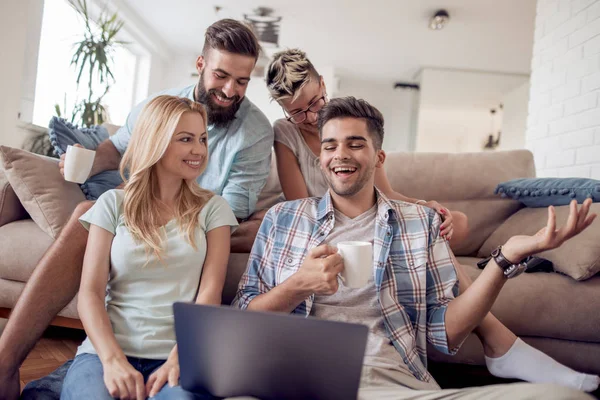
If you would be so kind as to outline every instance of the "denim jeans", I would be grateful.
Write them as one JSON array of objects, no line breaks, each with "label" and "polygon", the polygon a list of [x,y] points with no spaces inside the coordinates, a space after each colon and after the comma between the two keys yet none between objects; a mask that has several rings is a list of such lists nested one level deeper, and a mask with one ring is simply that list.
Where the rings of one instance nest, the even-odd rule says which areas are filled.
[{"label": "denim jeans", "polygon": [[70,360],[48,375],[37,380],[29,382],[24,388],[21,394],[20,400],[59,400],[63,384],[64,379],[73,361],[74,360]]},{"label": "denim jeans", "polygon": [[[69,361],[46,377],[28,384],[22,393],[22,399],[38,399],[49,400],[68,399],[112,399],[104,383],[102,365],[97,355],[93,354],[80,354],[73,360]],[[208,394],[197,394],[186,391],[179,386],[171,387],[167,383],[153,399],[160,400],[180,399],[185,400],[211,400],[216,398]],[[141,373],[146,381],[152,373],[163,364],[165,360],[153,360],[128,357],[128,360],[135,369]]]}]

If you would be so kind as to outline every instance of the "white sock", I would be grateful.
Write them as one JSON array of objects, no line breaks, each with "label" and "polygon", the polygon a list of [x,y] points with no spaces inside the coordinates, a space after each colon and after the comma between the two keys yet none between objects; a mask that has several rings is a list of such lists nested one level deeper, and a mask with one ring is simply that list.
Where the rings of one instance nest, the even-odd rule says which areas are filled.
[{"label": "white sock", "polygon": [[495,376],[503,378],[512,378],[537,383],[553,383],[589,392],[596,390],[600,383],[600,377],[581,373],[561,364],[542,352],[527,344],[518,337],[516,341],[513,345],[505,354],[497,358],[492,358],[485,356],[486,365],[490,373]]}]

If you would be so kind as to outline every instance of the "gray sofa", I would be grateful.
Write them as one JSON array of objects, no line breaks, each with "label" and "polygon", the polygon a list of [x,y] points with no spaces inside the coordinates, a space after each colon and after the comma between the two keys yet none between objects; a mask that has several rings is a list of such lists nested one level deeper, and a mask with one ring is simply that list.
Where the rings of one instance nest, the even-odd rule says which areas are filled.
[{"label": "gray sofa", "polygon": [[[531,234],[546,224],[546,214],[544,209],[525,209],[517,202],[493,195],[494,187],[500,182],[519,177],[534,177],[533,154],[523,151],[462,154],[424,154],[390,153],[386,161],[386,169],[393,188],[402,193],[422,199],[435,199],[451,209],[465,212],[469,218],[470,236],[457,252],[459,262],[466,266],[470,276],[475,279],[480,272],[475,263],[512,235],[520,233]],[[531,273],[508,281],[493,308],[494,314],[524,340],[567,365],[584,372],[600,374],[600,313],[596,310],[600,300],[600,276],[596,275],[580,281],[559,273]],[[51,230],[40,222],[40,216],[33,208],[44,193],[39,194],[38,199],[22,201],[16,193],[24,197],[27,191],[11,187],[8,177],[15,183],[15,174],[5,152],[4,161],[0,163],[0,316],[5,315],[12,308],[38,260],[58,234],[58,227]],[[600,221],[596,221],[590,229],[559,250],[543,255],[555,262],[556,268],[578,278],[588,277],[597,265],[600,257]],[[435,361],[484,365],[482,346],[472,334],[457,355],[452,358],[430,350],[430,358]],[[223,296],[223,304],[230,303],[235,294],[238,281],[246,266],[248,254],[232,254],[229,263],[228,274]],[[64,182],[65,190],[73,190],[72,194],[60,204],[52,204],[51,212],[63,212],[62,222],[84,196],[77,194],[78,187]],[[274,167],[259,202],[260,207],[267,207],[275,202],[281,192]],[[60,314],[56,324],[79,327],[75,298]],[[56,179],[55,160],[39,158],[45,163],[44,171],[45,179]],[[567,207],[557,207],[559,219],[566,216]],[[600,213],[600,205],[594,203],[593,210]],[[28,191],[34,191],[29,183]]]}]

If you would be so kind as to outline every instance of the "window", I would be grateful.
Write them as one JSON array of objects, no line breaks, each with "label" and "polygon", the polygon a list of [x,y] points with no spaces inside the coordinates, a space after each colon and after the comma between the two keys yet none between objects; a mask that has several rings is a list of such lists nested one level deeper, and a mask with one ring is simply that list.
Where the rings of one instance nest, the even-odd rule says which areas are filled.
[{"label": "window", "polygon": [[[87,80],[82,78],[79,90],[76,84],[77,74],[74,67],[69,64],[74,50],[74,43],[80,40],[84,31],[84,23],[67,0],[45,0],[39,52],[33,115],[32,120],[33,124],[46,127],[51,117],[56,115],[55,105],[59,105],[63,117],[70,119],[73,105],[87,97]],[[113,66],[112,70],[115,80],[103,102],[108,112],[109,122],[119,125],[124,124],[127,114],[137,101],[140,94],[145,97],[146,93],[139,93],[138,86],[147,87],[147,83],[135,82],[139,77],[148,75],[138,71],[142,67],[146,67],[147,61],[144,55],[133,53],[129,47],[118,47],[113,56]],[[94,90],[95,96],[101,94],[101,90]],[[88,7],[93,3],[88,0]]]}]

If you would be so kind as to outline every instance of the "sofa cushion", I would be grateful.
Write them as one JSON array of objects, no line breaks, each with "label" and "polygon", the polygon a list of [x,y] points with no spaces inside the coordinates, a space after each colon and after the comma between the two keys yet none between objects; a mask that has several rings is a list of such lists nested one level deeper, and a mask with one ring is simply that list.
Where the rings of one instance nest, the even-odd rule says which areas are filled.
[{"label": "sofa cushion", "polygon": [[14,221],[22,219],[27,217],[27,213],[23,207],[8,180],[0,164],[0,227]]},{"label": "sofa cushion", "polygon": [[24,219],[0,227],[0,278],[7,279],[14,281],[27,282],[39,260],[54,240],[43,232],[33,220],[29,219]]},{"label": "sofa cushion", "polygon": [[[541,272],[535,272],[521,275],[506,282],[491,310],[493,314],[518,336],[535,336],[567,340],[600,343],[600,315],[597,311],[597,306],[600,301],[600,275],[584,281],[576,281],[562,274]],[[478,269],[476,265],[480,258],[471,258],[459,257],[458,261],[463,265],[466,273],[474,280],[479,276],[482,270]]]},{"label": "sofa cushion", "polygon": [[504,197],[510,197],[521,202],[528,207],[546,207],[552,205],[557,206],[569,204],[571,200],[576,199],[580,204],[587,198],[592,198],[594,202],[600,202],[600,181],[586,178],[530,178],[528,179],[516,179],[500,183],[494,192]]},{"label": "sofa cushion", "polygon": [[385,162],[385,167],[388,179],[393,189],[407,196],[421,199],[445,202],[454,200],[497,199],[494,190],[499,183],[512,179],[536,176],[532,152],[525,150],[510,151],[467,153],[454,154],[448,153],[410,153],[394,152],[389,154]]},{"label": "sofa cushion", "polygon": [[[539,256],[547,259],[553,262],[555,270],[565,274],[577,280],[585,280],[600,272],[600,225],[600,221],[596,221],[583,232],[566,242],[557,249],[540,253]],[[512,236],[519,234],[532,235],[547,224],[548,212],[546,208],[523,208],[506,220],[484,243],[478,253],[479,257],[487,257],[496,246],[504,244]],[[557,226],[564,226],[569,215],[569,206],[555,207],[557,222]],[[600,214],[600,204],[594,203],[591,207],[590,211]]]},{"label": "sofa cushion", "polygon": [[[67,145],[80,144],[87,149],[94,150],[102,142],[109,138],[109,131],[107,127],[103,126],[93,126],[89,128],[79,128],[62,118],[56,117],[52,117],[49,126],[48,135],[56,153],[59,156],[66,153]],[[118,170],[107,170],[93,176],[80,185],[83,192],[88,200],[96,200],[103,193],[120,185],[123,181]]]},{"label": "sofa cushion", "polygon": [[231,253],[228,264],[226,280],[225,283],[222,296],[222,304],[230,305],[236,295],[240,280],[244,272],[245,272],[249,256],[249,253]]},{"label": "sofa cushion", "polygon": [[57,159],[41,156],[22,150],[4,146],[0,146],[0,162],[3,166],[7,178],[9,182],[24,208],[41,229],[52,238],[56,238],[78,203],[85,200],[83,193],[77,184],[65,181],[59,171]]}]

